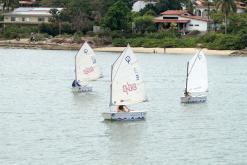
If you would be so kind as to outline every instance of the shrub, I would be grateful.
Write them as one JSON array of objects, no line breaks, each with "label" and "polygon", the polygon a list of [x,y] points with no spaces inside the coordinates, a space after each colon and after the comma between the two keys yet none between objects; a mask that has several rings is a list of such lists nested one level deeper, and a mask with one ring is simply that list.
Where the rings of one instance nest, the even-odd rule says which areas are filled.
[{"label": "shrub", "polygon": [[33,32],[37,33],[38,31],[39,30],[35,27],[29,26],[7,26],[4,31],[3,33],[3,37],[7,39],[22,38],[29,38],[31,33]]},{"label": "shrub", "polygon": [[232,35],[219,35],[214,41],[214,42],[206,44],[208,45],[206,46],[210,49],[228,50],[233,50],[242,49],[246,46],[244,45],[246,44],[241,41],[241,37],[240,36]]},{"label": "shrub", "polygon": [[154,33],[150,33],[145,35],[146,37],[151,38],[161,39],[168,38],[174,38],[181,37],[180,33],[176,31],[172,30],[167,30],[169,31],[165,31]]}]

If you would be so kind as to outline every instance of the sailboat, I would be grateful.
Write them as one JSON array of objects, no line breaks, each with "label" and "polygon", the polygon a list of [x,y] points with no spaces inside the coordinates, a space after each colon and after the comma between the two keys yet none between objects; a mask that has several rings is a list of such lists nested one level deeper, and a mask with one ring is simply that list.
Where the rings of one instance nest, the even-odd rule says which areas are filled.
[{"label": "sailboat", "polygon": [[199,103],[206,102],[207,98],[208,86],[208,80],[207,65],[207,61],[205,56],[202,50],[198,50],[194,56],[187,62],[187,68],[186,85],[184,95],[185,96],[181,97],[181,102],[184,103]]},{"label": "sailboat", "polygon": [[91,92],[93,88],[91,87],[93,86],[89,85],[88,81],[93,81],[103,77],[100,68],[97,64],[95,54],[93,50],[86,41],[82,46],[78,52],[75,57],[75,79],[72,84],[72,91],[75,92]]},{"label": "sailboat", "polygon": [[139,111],[130,110],[126,112],[120,112],[112,111],[112,106],[121,106],[121,105],[125,106],[140,103],[147,101],[147,98],[142,77],[140,74],[140,71],[138,61],[129,44],[125,49],[112,65],[111,68],[111,74],[110,97],[110,112],[105,112],[101,114],[105,120],[133,120],[144,119],[146,115],[146,112],[141,110]]}]

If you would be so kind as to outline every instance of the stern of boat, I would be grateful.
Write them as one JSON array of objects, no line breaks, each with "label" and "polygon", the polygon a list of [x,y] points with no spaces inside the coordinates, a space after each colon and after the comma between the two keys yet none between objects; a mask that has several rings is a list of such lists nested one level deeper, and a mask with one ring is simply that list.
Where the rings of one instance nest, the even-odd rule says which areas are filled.
[{"label": "stern of boat", "polygon": [[146,112],[142,111],[132,111],[128,112],[108,112],[102,113],[103,118],[106,120],[115,120],[119,121],[124,120],[142,120],[146,118]]},{"label": "stern of boat", "polygon": [[207,96],[185,96],[181,97],[181,103],[203,103],[207,101]]}]

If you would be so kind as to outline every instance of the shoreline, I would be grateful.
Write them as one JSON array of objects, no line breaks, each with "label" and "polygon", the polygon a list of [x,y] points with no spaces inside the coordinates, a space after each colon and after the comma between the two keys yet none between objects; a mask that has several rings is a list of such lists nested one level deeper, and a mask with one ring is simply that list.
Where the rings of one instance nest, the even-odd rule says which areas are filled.
[{"label": "shoreline", "polygon": [[[81,44],[73,43],[55,43],[43,41],[35,42],[30,42],[26,40],[17,41],[15,40],[3,40],[1,41],[0,42],[0,48],[14,48],[35,49],[56,50],[79,50],[81,46]],[[193,54],[196,52],[197,48],[152,48],[136,47],[132,47],[134,51],[134,52],[139,53],[162,54],[172,54],[176,55],[187,54]],[[203,51],[208,55],[230,56],[238,56],[247,55],[247,51],[233,50],[209,50],[203,47]],[[106,46],[104,47],[96,47],[93,49],[97,52],[117,52],[119,53],[123,51],[125,47],[118,47]]]},{"label": "shoreline", "polygon": [[[133,51],[137,53],[144,53],[161,54],[172,54],[176,55],[187,54],[192,54],[196,53],[197,48],[149,48],[137,47],[133,47]],[[204,53],[208,55],[214,55],[225,56],[229,56],[236,51],[228,50],[209,50],[205,48],[203,48]],[[97,48],[93,49],[96,51],[103,52],[121,52],[123,51],[125,47],[99,47],[101,48]]]}]

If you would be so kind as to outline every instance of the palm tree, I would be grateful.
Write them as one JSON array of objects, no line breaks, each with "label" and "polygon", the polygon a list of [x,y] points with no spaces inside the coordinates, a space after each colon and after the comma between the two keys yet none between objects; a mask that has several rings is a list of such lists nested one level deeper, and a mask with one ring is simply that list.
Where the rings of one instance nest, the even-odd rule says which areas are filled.
[{"label": "palm tree", "polygon": [[227,16],[229,15],[230,11],[234,11],[234,12],[236,11],[236,7],[235,0],[216,0],[216,9],[218,9],[224,14],[225,30],[225,34],[227,34]]},{"label": "palm tree", "polygon": [[57,10],[59,9],[54,8],[49,11],[49,12],[52,16],[50,19],[50,21],[54,23],[58,23],[59,31],[59,35],[61,35],[62,21],[62,15],[61,11]]},{"label": "palm tree", "polygon": [[8,12],[11,8],[11,10],[15,8],[16,7],[18,7],[19,3],[19,1],[17,0],[0,0],[0,3],[4,4],[3,5],[3,13],[5,13],[5,11],[6,7]]}]

